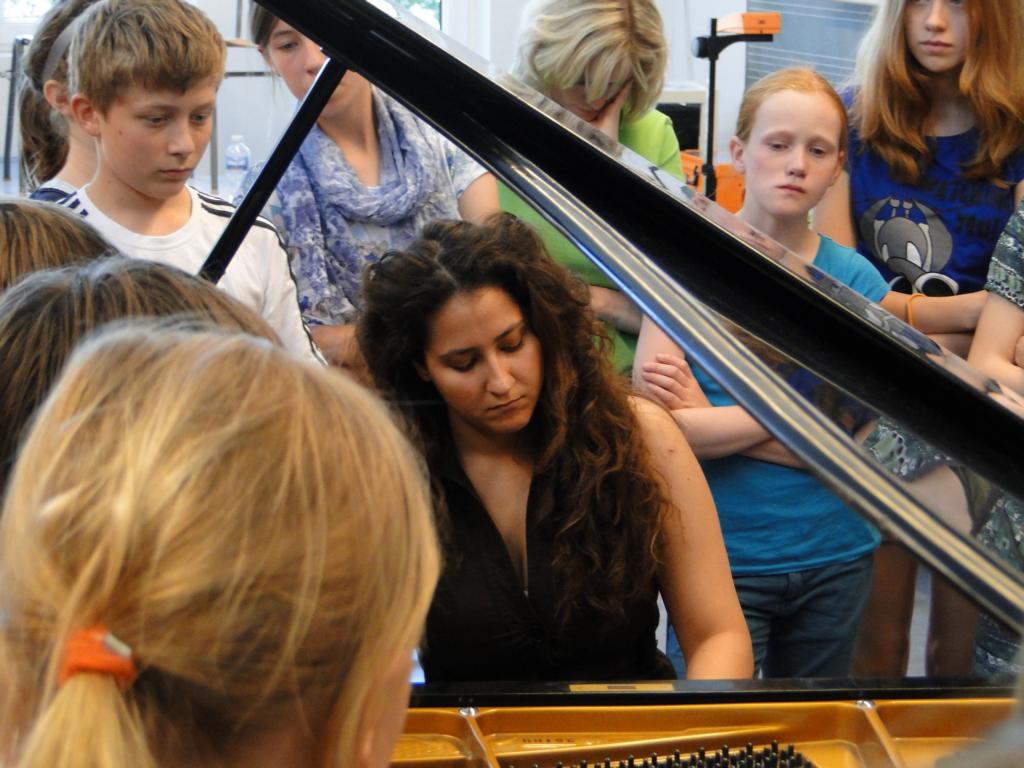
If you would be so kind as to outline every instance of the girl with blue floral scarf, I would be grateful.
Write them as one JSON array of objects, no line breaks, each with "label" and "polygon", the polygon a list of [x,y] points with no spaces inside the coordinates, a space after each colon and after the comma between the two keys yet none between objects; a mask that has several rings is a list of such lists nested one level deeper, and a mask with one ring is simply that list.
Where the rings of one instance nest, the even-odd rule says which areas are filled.
[{"label": "girl with blue floral scarf", "polygon": [[[407,247],[426,223],[439,218],[461,218],[479,222],[499,209],[495,179],[461,150],[356,73],[348,71],[269,200],[266,212],[281,232],[292,260],[302,314],[328,360],[347,368],[359,361],[352,330],[363,268],[388,251]],[[251,36],[272,71],[280,75],[292,94],[300,100],[310,88],[325,59],[317,44],[255,3],[250,14]],[[252,183],[261,168],[253,168],[243,183],[241,195]]]}]

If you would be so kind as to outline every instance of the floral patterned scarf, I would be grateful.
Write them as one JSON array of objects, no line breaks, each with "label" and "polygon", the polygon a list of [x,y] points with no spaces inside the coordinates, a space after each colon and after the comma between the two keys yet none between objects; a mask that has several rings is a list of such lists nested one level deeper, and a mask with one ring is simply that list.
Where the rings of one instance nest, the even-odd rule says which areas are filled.
[{"label": "floral patterned scarf", "polygon": [[358,278],[362,268],[348,222],[358,221],[387,226],[411,217],[431,193],[435,185],[436,164],[423,153],[429,141],[428,128],[409,112],[390,100],[383,98],[374,88],[373,107],[381,152],[381,185],[373,188],[363,185],[337,145],[316,126],[309,134],[292,164],[303,172],[290,175],[290,182],[308,189],[288,189],[288,195],[310,193],[315,206],[307,206],[296,216],[289,234],[289,241],[321,248],[326,255],[328,279],[333,283],[344,285]]}]

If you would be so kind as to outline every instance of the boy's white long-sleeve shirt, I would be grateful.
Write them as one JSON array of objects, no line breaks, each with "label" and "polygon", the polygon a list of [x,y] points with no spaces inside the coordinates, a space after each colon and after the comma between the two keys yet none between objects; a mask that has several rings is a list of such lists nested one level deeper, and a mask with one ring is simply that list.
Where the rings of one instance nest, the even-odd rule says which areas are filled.
[{"label": "boy's white long-sleeve shirt", "polygon": [[[287,256],[274,225],[264,219],[257,219],[240,246],[224,275],[217,286],[262,316],[278,335],[284,347],[299,357],[320,363],[324,362],[301,318],[296,291]],[[196,275],[223,231],[235,208],[228,202],[186,186],[191,198],[191,214],[185,225],[171,234],[155,236],[138,234],[117,223],[97,208],[82,188],[60,203],[82,216],[114,246],[127,256],[168,264]]]}]

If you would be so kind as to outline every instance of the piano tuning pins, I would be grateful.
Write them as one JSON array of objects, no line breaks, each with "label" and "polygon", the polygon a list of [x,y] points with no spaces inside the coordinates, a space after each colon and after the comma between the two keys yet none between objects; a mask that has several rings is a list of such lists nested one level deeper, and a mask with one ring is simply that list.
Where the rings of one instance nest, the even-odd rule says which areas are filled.
[{"label": "piano tuning pins", "polygon": [[[652,752],[649,757],[638,758],[633,755],[614,761],[611,757],[595,758],[592,762],[584,758],[575,764],[558,762],[554,768],[817,768],[803,753],[797,751],[794,744],[787,744],[782,748],[776,739],[769,744],[758,748],[750,741],[744,745],[731,747],[727,744],[716,750],[708,750],[702,746],[695,752],[684,754],[677,748],[671,755],[660,756]],[[540,768],[536,763],[531,768]],[[515,768],[511,764],[506,768]]]}]

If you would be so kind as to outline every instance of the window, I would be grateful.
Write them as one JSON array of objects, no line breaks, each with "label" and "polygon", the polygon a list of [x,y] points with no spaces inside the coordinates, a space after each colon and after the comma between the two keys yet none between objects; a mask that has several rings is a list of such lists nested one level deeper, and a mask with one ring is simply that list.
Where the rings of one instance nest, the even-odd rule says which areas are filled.
[{"label": "window", "polygon": [[857,48],[873,14],[873,5],[845,0],[804,0],[798,4],[774,0],[748,0],[749,11],[779,11],[783,13],[783,28],[772,44],[754,44],[746,47],[746,85],[750,86],[760,78],[781,68],[797,65],[812,66],[838,89],[844,87],[853,73]]},{"label": "window", "polygon": [[0,0],[0,18],[6,21],[35,21],[47,11],[53,5],[53,0]]},{"label": "window", "polygon": [[411,11],[414,15],[430,24],[436,28],[440,28],[441,10],[441,0],[394,0],[397,5]]}]

